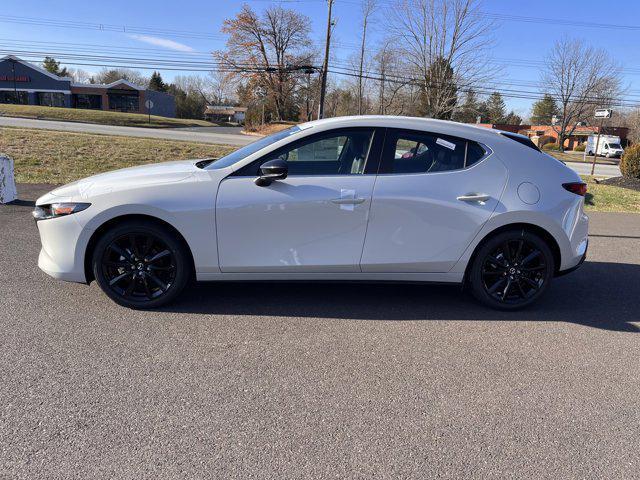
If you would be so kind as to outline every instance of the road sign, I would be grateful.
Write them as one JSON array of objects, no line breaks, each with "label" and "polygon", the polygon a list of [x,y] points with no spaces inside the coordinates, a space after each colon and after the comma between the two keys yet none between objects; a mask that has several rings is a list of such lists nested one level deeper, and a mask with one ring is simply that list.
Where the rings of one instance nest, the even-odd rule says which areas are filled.
[{"label": "road sign", "polygon": [[148,99],[145,102],[145,107],[147,108],[149,124],[151,124],[151,111],[154,106],[154,102],[152,100]]},{"label": "road sign", "polygon": [[595,118],[611,118],[612,114],[612,110],[603,108],[601,109],[596,109],[595,112]]}]

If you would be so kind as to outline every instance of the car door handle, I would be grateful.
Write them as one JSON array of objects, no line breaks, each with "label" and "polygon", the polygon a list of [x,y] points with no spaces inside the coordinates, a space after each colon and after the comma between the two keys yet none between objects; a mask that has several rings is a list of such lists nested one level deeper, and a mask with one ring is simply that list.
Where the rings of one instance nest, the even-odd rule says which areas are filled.
[{"label": "car door handle", "polygon": [[481,194],[469,193],[470,194],[462,195],[457,197],[457,200],[467,202],[485,202],[491,198],[490,195],[485,194]]},{"label": "car door handle", "polygon": [[355,205],[363,203],[367,199],[359,197],[357,198],[336,198],[331,200],[332,203],[339,205]]}]

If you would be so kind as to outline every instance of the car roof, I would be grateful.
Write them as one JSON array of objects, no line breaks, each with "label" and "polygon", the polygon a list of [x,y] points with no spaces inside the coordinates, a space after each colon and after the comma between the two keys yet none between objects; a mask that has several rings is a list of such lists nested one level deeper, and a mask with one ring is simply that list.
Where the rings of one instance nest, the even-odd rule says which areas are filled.
[{"label": "car roof", "polygon": [[416,117],[377,115],[363,115],[361,116],[349,116],[328,118],[304,123],[298,126],[302,129],[315,128],[322,130],[345,127],[382,127],[424,130],[453,136],[457,136],[481,142],[487,142],[500,141],[504,139],[499,130],[490,129],[473,125],[450,121]]}]

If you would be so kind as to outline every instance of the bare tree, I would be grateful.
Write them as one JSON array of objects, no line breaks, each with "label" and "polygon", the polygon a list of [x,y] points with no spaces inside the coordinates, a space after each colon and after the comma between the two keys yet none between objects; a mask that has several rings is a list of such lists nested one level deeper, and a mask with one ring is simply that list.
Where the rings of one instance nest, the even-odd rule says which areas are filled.
[{"label": "bare tree", "polygon": [[626,113],[623,118],[623,124],[629,128],[629,139],[635,144],[640,142],[640,108],[636,108]]},{"label": "bare tree", "polygon": [[278,5],[269,7],[261,16],[255,13],[248,5],[244,5],[236,17],[224,21],[222,32],[228,34],[227,50],[223,52],[214,52],[214,57],[233,75],[249,79],[255,84],[264,87],[273,98],[275,106],[275,112],[278,119],[284,119],[290,116],[289,108],[293,94],[304,75],[301,67],[309,63],[311,58],[309,51],[312,43],[309,36],[311,29],[309,18],[292,10],[285,9]]},{"label": "bare tree", "polygon": [[403,101],[409,93],[409,87],[410,79],[404,79],[394,74],[394,72],[401,71],[407,67],[402,64],[401,59],[394,48],[392,40],[386,39],[373,58],[374,67],[380,79],[377,83],[378,90],[377,95],[377,112],[382,115],[391,114],[399,115],[408,113],[405,109],[405,102]]},{"label": "bare tree", "polygon": [[470,88],[488,79],[494,70],[487,68],[488,58],[487,50],[492,43],[492,34],[493,22],[480,14],[480,0],[402,0],[390,10],[388,16],[401,54],[408,62],[407,74],[412,75],[421,85],[420,106],[420,114],[436,118],[451,118],[458,100],[458,93],[461,87]]},{"label": "bare tree", "polygon": [[558,103],[560,121],[553,127],[558,135],[558,145],[563,149],[565,139],[572,135],[579,121],[589,121],[593,115],[593,109],[599,106],[609,106],[621,92],[621,73],[620,68],[608,53],[603,50],[590,47],[583,41],[566,37],[556,42],[546,59],[541,78],[541,82],[545,87],[555,98]]},{"label": "bare tree", "polygon": [[149,82],[149,78],[145,76],[138,71],[125,68],[103,68],[95,77],[96,83],[107,84],[123,79],[138,85],[146,87]]},{"label": "bare tree", "polygon": [[389,10],[388,17],[393,35],[397,42],[399,52],[408,62],[408,74],[420,81],[421,90],[420,101],[420,114],[436,118],[451,118],[458,100],[458,93],[461,87],[471,88],[487,80],[494,69],[487,68],[488,58],[488,50],[492,43],[493,22],[480,14],[480,0],[403,0]]},{"label": "bare tree", "polygon": [[88,84],[91,83],[93,76],[91,73],[79,68],[78,69],[70,68],[68,70],[68,75],[73,78],[75,82]]},{"label": "bare tree", "polygon": [[233,80],[231,75],[227,72],[220,70],[210,72],[208,79],[208,99],[210,103],[218,104],[219,105],[232,100],[233,94]]},{"label": "bare tree", "polygon": [[359,59],[358,80],[358,114],[363,115],[363,99],[364,95],[363,76],[365,58],[367,29],[370,19],[376,8],[376,0],[362,0],[362,9],[361,13],[362,17],[361,43],[361,47]]}]

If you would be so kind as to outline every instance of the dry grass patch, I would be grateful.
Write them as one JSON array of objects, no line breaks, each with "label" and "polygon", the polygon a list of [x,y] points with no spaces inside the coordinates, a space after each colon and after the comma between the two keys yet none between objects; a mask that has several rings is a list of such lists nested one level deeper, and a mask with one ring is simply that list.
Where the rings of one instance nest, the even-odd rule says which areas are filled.
[{"label": "dry grass patch", "polygon": [[0,128],[0,152],[5,153],[15,160],[16,182],[63,184],[101,172],[143,164],[167,161],[222,156],[236,149],[231,146],[141,138],[14,128]]},{"label": "dry grass patch", "polygon": [[244,130],[246,133],[265,136],[270,135],[289,128],[297,124],[297,122],[274,122],[269,124],[250,126],[245,126]]}]

